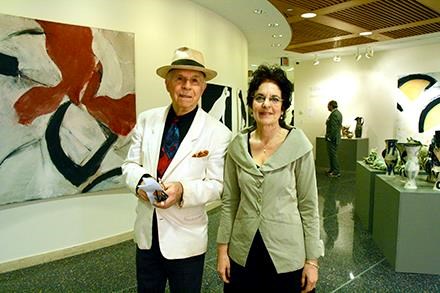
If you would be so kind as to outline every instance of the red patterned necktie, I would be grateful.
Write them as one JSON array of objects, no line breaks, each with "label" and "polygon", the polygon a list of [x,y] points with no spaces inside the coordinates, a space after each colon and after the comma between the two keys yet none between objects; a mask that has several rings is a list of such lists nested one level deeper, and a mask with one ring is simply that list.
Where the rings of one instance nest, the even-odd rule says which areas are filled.
[{"label": "red patterned necktie", "polygon": [[178,148],[180,143],[179,138],[179,130],[177,124],[178,120],[176,116],[171,122],[168,130],[162,142],[161,150],[160,151],[158,167],[157,168],[158,178],[162,178],[162,177],[173,158]]}]

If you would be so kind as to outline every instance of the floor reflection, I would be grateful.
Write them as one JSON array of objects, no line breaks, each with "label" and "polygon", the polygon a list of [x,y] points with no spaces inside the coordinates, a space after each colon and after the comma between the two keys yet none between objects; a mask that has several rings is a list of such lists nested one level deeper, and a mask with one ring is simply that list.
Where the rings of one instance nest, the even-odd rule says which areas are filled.
[{"label": "floor reflection", "polygon": [[[323,171],[318,170],[317,177],[318,183],[319,205],[322,224],[321,229],[322,238],[325,242],[326,252],[325,256],[320,259],[320,268],[317,292],[440,292],[440,276],[436,275],[395,273],[373,241],[370,234],[364,229],[353,215],[353,205],[355,194],[355,173],[343,173],[340,178],[328,178]],[[134,267],[134,245],[131,240],[117,245],[42,265],[37,266],[0,275],[0,292],[136,292],[136,285]],[[222,292],[222,284],[216,274],[216,235],[219,222],[219,208],[209,212],[209,240],[204,272],[202,292]]]},{"label": "floor reflection", "polygon": [[331,180],[328,185],[326,191],[323,195],[325,198],[322,215],[323,215],[323,228],[325,232],[326,237],[325,242],[325,247],[326,251],[331,250],[334,246],[335,241],[338,237],[339,233],[338,216],[337,216],[339,208],[338,208],[336,203],[337,191],[338,182],[334,182],[338,180]]}]

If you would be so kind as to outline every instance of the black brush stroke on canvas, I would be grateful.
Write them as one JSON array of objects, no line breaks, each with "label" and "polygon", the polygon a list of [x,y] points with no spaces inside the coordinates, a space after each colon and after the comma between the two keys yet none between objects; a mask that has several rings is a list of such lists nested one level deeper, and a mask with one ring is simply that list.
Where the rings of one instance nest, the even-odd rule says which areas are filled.
[{"label": "black brush stroke on canvas", "polygon": [[62,147],[59,134],[62,121],[67,110],[71,103],[72,102],[64,102],[51,117],[48,124],[45,135],[46,138],[48,151],[51,159],[54,165],[61,174],[74,185],[79,186],[88,180],[91,176],[95,174],[100,167],[103,160],[106,154],[113,144],[117,139],[117,135],[109,131],[105,131],[107,138],[104,142],[84,166],[78,165],[67,156]]}]

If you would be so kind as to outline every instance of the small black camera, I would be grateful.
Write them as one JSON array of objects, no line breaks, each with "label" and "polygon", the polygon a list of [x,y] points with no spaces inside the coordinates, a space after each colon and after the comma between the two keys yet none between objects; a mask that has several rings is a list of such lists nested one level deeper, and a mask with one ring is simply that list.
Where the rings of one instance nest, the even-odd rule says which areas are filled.
[{"label": "small black camera", "polygon": [[155,194],[155,198],[157,202],[161,202],[166,200],[168,197],[168,195],[163,191],[156,191]]}]

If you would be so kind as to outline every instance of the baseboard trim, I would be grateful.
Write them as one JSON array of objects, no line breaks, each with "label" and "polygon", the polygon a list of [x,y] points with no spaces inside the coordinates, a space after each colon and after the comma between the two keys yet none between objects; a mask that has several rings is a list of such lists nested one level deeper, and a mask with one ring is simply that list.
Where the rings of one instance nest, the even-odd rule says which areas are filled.
[{"label": "baseboard trim", "polygon": [[128,231],[120,234],[82,244],[49,252],[31,256],[18,259],[2,263],[0,263],[0,273],[3,273],[33,266],[58,260],[69,257],[89,252],[98,249],[114,245],[128,240],[133,239],[133,231]]},{"label": "baseboard trim", "polygon": [[[4,273],[33,266],[50,262],[73,256],[114,245],[125,241],[133,239],[133,230],[119,234],[101,239],[100,239],[53,251],[9,261],[0,264],[0,273]],[[220,199],[207,204],[206,207],[207,212],[211,211],[222,205]]]}]

